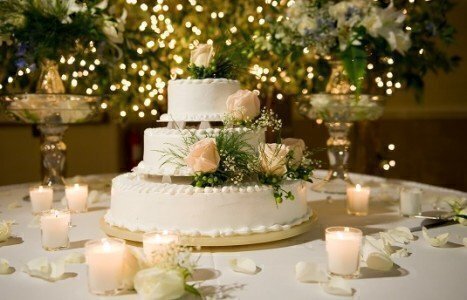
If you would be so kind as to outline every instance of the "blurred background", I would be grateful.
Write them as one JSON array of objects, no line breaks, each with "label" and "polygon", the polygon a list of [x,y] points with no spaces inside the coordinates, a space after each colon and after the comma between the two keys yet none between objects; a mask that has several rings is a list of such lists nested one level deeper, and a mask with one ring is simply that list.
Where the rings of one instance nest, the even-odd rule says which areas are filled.
[{"label": "blurred background", "polygon": [[[415,102],[413,92],[402,89],[394,91],[388,100],[383,117],[376,121],[357,123],[351,134],[353,146],[350,162],[350,171],[415,181],[467,191],[467,177],[465,171],[467,164],[467,62],[461,61],[458,67],[448,74],[442,72],[428,74],[425,79],[425,91],[422,103]],[[108,116],[97,122],[70,126],[65,136],[64,140],[68,147],[65,173],[67,177],[90,174],[107,173],[119,173],[128,171],[142,159],[144,128],[160,126],[157,122],[157,117],[145,118],[129,118],[124,121],[114,121],[112,117]],[[0,185],[37,181],[41,178],[40,154],[39,149],[40,137],[36,127],[14,123],[4,118],[0,122]],[[310,148],[324,148],[329,134],[324,125],[303,117],[297,113],[294,96],[285,96],[275,104],[275,111],[279,113],[284,122],[283,136],[303,138]],[[457,1],[457,5],[448,15],[450,23],[457,29],[456,40],[448,49],[448,53],[463,55],[467,52],[467,1]],[[323,168],[327,168],[327,158],[324,151],[318,155],[323,162]],[[161,113],[165,107],[161,105],[159,109]],[[262,101],[270,101],[265,96]]]}]

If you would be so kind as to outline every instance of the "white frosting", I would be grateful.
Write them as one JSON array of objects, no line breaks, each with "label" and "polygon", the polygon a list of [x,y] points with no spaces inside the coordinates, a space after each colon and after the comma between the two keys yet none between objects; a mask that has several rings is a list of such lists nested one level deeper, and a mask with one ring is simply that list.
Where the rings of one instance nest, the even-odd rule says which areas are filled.
[{"label": "white frosting", "polygon": [[[197,129],[186,129],[150,128],[145,130],[144,135],[144,150],[143,161],[138,164],[134,171],[140,174],[159,175],[188,176],[194,175],[190,168],[180,166],[184,162],[175,160],[164,155],[170,147],[171,150],[184,149],[184,138],[194,134],[201,139],[207,136],[217,136],[221,130],[217,128]],[[256,149],[260,142],[264,142],[265,138],[263,130],[255,131],[245,128],[232,128],[233,131],[245,133],[245,141],[255,149]]]},{"label": "white frosting", "polygon": [[170,80],[168,84],[168,113],[160,118],[161,121],[221,121],[224,114],[227,113],[226,101],[228,97],[240,89],[239,81],[234,80],[224,79],[186,79]]},{"label": "white frosting", "polygon": [[295,196],[295,201],[285,200],[280,204],[276,205],[271,187],[262,185],[231,186],[199,188],[191,186],[187,177],[185,184],[156,183],[153,179],[137,176],[133,173],[127,173],[114,178],[112,183],[111,206],[104,219],[111,225],[122,227],[132,231],[176,230],[185,235],[226,236],[284,230],[308,220],[311,214],[307,206],[305,185],[297,181],[291,181],[284,184],[283,188],[287,191],[291,191]]}]

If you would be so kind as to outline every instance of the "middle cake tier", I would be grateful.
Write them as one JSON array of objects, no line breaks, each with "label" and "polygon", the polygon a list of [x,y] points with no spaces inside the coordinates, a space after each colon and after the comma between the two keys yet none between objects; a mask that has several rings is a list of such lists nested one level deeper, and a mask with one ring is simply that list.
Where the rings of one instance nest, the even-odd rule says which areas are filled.
[{"label": "middle cake tier", "polygon": [[[138,174],[156,175],[161,176],[165,175],[172,176],[192,176],[194,175],[191,169],[185,166],[183,161],[169,156],[167,151],[172,150],[179,151],[184,148],[186,139],[194,136],[200,139],[207,137],[217,137],[222,130],[217,128],[199,129],[179,129],[157,128],[149,128],[144,131],[144,148],[143,159],[134,170]],[[233,131],[244,135],[244,139],[252,148],[257,149],[258,145],[266,140],[264,130],[253,130],[242,127],[237,128],[226,129],[224,130]]]}]

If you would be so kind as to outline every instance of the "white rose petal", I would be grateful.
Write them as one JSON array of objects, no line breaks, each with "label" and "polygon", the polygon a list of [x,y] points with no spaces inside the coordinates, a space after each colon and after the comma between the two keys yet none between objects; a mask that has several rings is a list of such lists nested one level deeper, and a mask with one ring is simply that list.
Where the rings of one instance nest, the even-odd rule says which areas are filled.
[{"label": "white rose petal", "polygon": [[185,291],[185,283],[183,275],[179,270],[164,270],[156,267],[142,270],[137,273],[134,279],[134,287],[141,298],[146,300],[165,299],[163,300],[177,299],[184,295]]},{"label": "white rose petal", "polygon": [[321,285],[324,291],[329,294],[341,296],[351,296],[353,295],[353,291],[348,282],[349,281],[345,279],[340,277],[331,277],[331,279],[326,283]]},{"label": "white rose petal", "polygon": [[49,263],[48,259],[44,257],[40,257],[29,261],[23,269],[23,271],[31,276],[40,278],[51,281],[55,281],[61,278],[65,272],[65,259],[60,259],[56,261]]},{"label": "white rose petal", "polygon": [[51,262],[50,265],[50,273],[49,275],[51,279],[57,279],[61,277],[62,277],[65,272],[65,262],[62,260],[58,260],[54,262]]},{"label": "white rose petal", "polygon": [[214,52],[212,46],[208,44],[199,44],[195,49],[191,51],[190,63],[193,64],[198,67],[209,67],[209,66],[214,55]]},{"label": "white rose petal", "polygon": [[7,221],[4,221],[0,222],[0,242],[4,242],[10,238],[11,234],[11,223]]},{"label": "white rose petal", "polygon": [[406,248],[402,248],[397,250],[396,250],[391,253],[390,256],[392,258],[397,258],[408,257],[410,254]]},{"label": "white rose petal", "polygon": [[428,231],[425,226],[422,229],[422,233],[424,238],[431,246],[436,247],[443,247],[448,241],[449,237],[449,233],[447,233],[441,234],[433,238],[429,236]]},{"label": "white rose petal", "polygon": [[129,290],[134,288],[134,280],[135,276],[143,267],[142,254],[142,249],[127,246],[126,248],[123,269],[123,286]]},{"label": "white rose petal", "polygon": [[303,262],[298,262],[295,267],[295,275],[297,280],[301,282],[326,282],[327,278],[326,274],[324,270],[320,269],[316,263],[310,262],[305,262],[301,261]]},{"label": "white rose petal", "polygon": [[0,274],[9,274],[10,269],[10,265],[9,263],[6,259],[0,258]]},{"label": "white rose petal", "polygon": [[463,243],[466,248],[467,246],[467,238],[463,238]]},{"label": "white rose petal", "polygon": [[415,239],[409,228],[405,227],[396,227],[395,229],[391,229],[384,233],[380,233],[381,237],[395,243],[406,244]]},{"label": "white rose petal", "polygon": [[257,273],[257,267],[254,261],[248,258],[239,258],[237,259],[233,259],[230,261],[230,265],[233,271],[248,274],[253,275]]},{"label": "white rose petal", "polygon": [[374,252],[369,254],[366,260],[366,265],[367,263],[368,268],[381,271],[388,271],[392,269],[394,263],[393,262],[389,256],[381,252]]},{"label": "white rose petal", "polygon": [[82,253],[74,252],[73,252],[64,257],[64,259],[63,259],[66,264],[83,264],[85,261],[85,257]]}]

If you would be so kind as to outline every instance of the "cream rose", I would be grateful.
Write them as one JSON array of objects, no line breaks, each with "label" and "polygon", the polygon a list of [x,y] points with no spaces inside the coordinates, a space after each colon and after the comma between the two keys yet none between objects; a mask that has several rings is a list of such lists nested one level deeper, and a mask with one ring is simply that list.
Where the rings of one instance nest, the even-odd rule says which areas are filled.
[{"label": "cream rose", "polygon": [[287,138],[282,140],[282,144],[286,145],[288,148],[292,153],[291,165],[294,167],[298,167],[300,164],[303,157],[303,154],[306,147],[305,143],[302,139],[288,138]]},{"label": "cream rose", "polygon": [[287,155],[289,151],[288,146],[281,144],[267,144],[263,143],[259,145],[259,156],[261,167],[263,171],[266,175],[283,176],[287,171],[286,162],[287,164]]},{"label": "cream rose", "polygon": [[137,273],[134,279],[134,285],[135,289],[142,299],[154,300],[157,299],[177,299],[184,295],[185,291],[185,284],[183,274],[178,269],[166,270],[155,267],[142,270]]},{"label": "cream rose", "polygon": [[191,64],[193,64],[198,67],[207,67],[209,66],[214,54],[212,46],[208,44],[199,44],[195,49],[191,51],[191,56],[190,60]]},{"label": "cream rose", "polygon": [[10,223],[6,222],[7,221],[4,221],[0,222],[0,242],[3,242],[7,240],[11,235],[11,227]]},{"label": "cream rose", "polygon": [[235,119],[240,121],[251,120],[260,114],[260,101],[258,97],[254,92],[247,90],[239,90],[228,97],[226,103],[228,111],[232,114]]},{"label": "cream rose", "polygon": [[193,172],[198,173],[198,172],[205,173],[215,172],[219,166],[220,158],[216,144],[215,139],[213,138],[206,138],[199,141],[192,145],[189,153],[185,160],[187,164],[192,170]]}]

